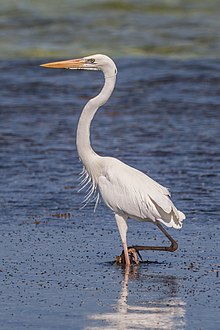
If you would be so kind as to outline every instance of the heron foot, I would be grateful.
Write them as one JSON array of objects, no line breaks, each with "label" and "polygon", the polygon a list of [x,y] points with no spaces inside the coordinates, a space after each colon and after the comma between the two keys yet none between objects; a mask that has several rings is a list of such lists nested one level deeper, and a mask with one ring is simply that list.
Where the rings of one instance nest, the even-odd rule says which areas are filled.
[{"label": "heron foot", "polygon": [[[139,263],[138,256],[141,260],[141,261],[143,260],[138,250],[134,247],[129,247],[128,250],[130,262],[131,264],[135,264],[138,265]],[[120,256],[116,256],[115,260],[115,264],[119,264],[121,265],[126,264],[125,259],[124,250],[123,250]]]}]

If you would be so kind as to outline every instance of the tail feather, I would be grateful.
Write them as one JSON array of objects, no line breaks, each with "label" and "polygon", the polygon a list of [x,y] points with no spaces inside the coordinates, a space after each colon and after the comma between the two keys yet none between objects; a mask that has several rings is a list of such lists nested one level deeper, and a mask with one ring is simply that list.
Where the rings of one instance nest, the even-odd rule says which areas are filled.
[{"label": "tail feather", "polygon": [[181,229],[182,227],[182,221],[186,218],[184,213],[178,210],[174,207],[173,208],[170,213],[167,213],[162,210],[162,209],[157,206],[157,207],[160,212],[161,218],[157,219],[158,220],[162,223],[168,227],[172,227],[176,229]]}]

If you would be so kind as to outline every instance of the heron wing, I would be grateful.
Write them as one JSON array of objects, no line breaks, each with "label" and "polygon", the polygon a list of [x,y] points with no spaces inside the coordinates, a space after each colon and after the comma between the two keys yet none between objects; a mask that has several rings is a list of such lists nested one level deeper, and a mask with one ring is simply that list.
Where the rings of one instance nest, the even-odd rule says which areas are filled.
[{"label": "heron wing", "polygon": [[181,228],[181,222],[185,217],[182,212],[178,211],[170,199],[170,195],[168,189],[164,187],[143,173],[129,166],[114,158],[106,157],[104,170],[102,174],[99,178],[98,186],[101,194],[106,204],[116,213],[125,214],[132,218],[136,218],[142,220],[148,219],[153,221],[158,220],[160,221],[169,227]]}]

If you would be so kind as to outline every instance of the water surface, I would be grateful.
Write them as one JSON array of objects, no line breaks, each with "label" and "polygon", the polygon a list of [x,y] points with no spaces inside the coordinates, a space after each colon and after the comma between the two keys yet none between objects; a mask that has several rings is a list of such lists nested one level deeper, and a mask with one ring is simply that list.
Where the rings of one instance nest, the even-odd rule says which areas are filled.
[{"label": "water surface", "polygon": [[[81,109],[87,100],[98,92],[103,82],[101,73],[54,70],[47,70],[39,67],[39,61],[15,60],[0,62],[1,78],[0,130],[1,158],[0,201],[1,205],[0,226],[0,267],[1,289],[0,327],[5,330],[30,328],[39,329],[217,329],[219,325],[219,168],[220,161],[219,146],[220,131],[219,118],[220,97],[219,88],[220,63],[216,60],[174,60],[156,59],[116,58],[119,71],[116,89],[111,99],[98,113],[92,126],[92,142],[96,151],[103,155],[115,156],[147,173],[171,190],[173,198],[178,208],[186,213],[187,218],[181,231],[168,230],[179,242],[180,249],[175,254],[152,252],[142,253],[145,263],[131,269],[129,274],[122,268],[113,265],[114,256],[121,252],[121,243],[113,216],[102,202],[94,215],[92,204],[79,211],[84,192],[77,193],[78,175],[81,170],[75,147],[75,131]],[[129,221],[129,244],[166,244],[165,238],[151,224],[141,224]]]}]

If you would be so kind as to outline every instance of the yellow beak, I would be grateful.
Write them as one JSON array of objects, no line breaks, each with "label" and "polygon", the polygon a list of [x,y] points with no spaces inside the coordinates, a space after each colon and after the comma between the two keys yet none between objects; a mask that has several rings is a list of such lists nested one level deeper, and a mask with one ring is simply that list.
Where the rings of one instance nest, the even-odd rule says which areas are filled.
[{"label": "yellow beak", "polygon": [[83,59],[71,59],[73,60],[69,60],[54,62],[47,63],[45,64],[41,64],[40,66],[48,68],[57,68],[74,69],[80,69],[85,64],[85,60]]}]

